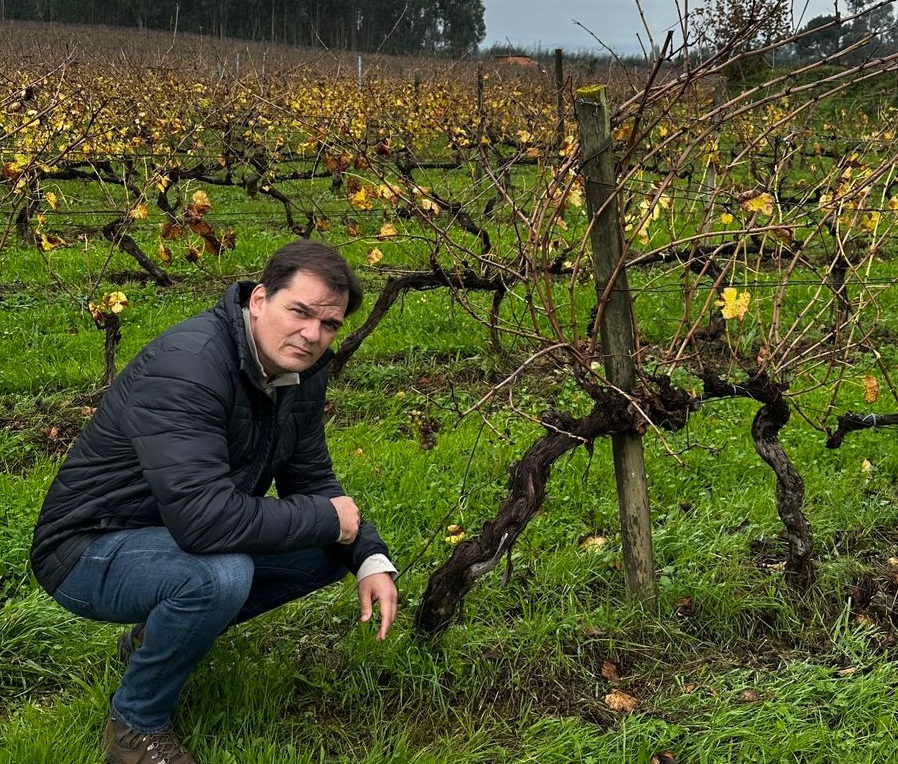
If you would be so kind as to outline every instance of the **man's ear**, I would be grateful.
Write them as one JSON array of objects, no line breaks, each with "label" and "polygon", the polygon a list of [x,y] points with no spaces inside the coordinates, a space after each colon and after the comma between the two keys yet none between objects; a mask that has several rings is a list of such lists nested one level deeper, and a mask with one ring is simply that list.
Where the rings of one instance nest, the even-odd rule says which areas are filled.
[{"label": "man's ear", "polygon": [[250,313],[253,317],[257,317],[261,312],[261,308],[266,298],[266,290],[264,284],[257,284],[252,291],[248,303]]}]

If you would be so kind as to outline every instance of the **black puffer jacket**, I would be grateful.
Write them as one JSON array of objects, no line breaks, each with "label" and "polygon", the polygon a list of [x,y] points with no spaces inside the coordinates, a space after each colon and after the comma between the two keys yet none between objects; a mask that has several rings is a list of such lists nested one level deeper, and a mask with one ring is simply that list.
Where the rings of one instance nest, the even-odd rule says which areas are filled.
[{"label": "black puffer jacket", "polygon": [[[329,353],[302,375],[300,385],[277,387],[277,402],[268,397],[258,379],[258,369],[246,340],[242,309],[254,284],[242,282],[231,287],[217,306],[166,331],[144,348],[118,376],[61,467],[47,495],[34,534],[30,558],[37,579],[51,594],[67,575],[88,545],[100,534],[121,529],[165,525],[182,549],[196,554],[221,552],[276,553],[307,547],[326,547],[354,572],[369,555],[388,551],[372,525],[363,523],[357,540],[350,546],[334,544],[340,533],[338,516],[328,498],[342,495],[325,443],[323,417]],[[265,496],[274,479],[280,499]]]}]

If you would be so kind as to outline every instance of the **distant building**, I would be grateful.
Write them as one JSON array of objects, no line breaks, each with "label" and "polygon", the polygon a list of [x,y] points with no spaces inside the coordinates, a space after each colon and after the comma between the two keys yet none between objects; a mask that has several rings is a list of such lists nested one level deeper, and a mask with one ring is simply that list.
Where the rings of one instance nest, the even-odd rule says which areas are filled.
[{"label": "distant building", "polygon": [[536,60],[527,56],[519,55],[502,55],[494,58],[495,63],[507,64],[529,68],[540,68],[540,63]]}]

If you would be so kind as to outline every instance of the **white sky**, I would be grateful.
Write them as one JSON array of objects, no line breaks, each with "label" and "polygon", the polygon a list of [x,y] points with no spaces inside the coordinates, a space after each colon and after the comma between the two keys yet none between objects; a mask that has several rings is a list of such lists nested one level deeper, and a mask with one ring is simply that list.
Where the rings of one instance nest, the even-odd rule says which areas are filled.
[{"label": "white sky", "polygon": [[[640,40],[648,47],[646,32],[639,15],[636,0],[483,0],[485,11],[486,37],[480,47],[484,50],[495,44],[510,44],[531,50],[551,51],[559,47],[571,52],[605,52],[596,41],[595,36],[620,54],[640,54]],[[705,4],[698,0],[642,0],[642,7],[654,41],[659,46],[663,43],[668,29],[679,30],[677,5],[683,9]],[[802,26],[815,16],[833,14],[834,0],[793,0],[794,18],[798,26]],[[845,12],[845,0],[840,0],[841,10]],[[675,32],[675,42],[681,36]]]}]

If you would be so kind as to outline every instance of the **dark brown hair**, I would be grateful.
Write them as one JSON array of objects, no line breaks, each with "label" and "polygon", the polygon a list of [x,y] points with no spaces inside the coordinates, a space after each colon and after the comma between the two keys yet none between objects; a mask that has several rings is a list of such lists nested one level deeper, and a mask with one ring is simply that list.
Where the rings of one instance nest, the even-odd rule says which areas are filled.
[{"label": "dark brown hair", "polygon": [[348,304],[345,315],[350,315],[360,307],[363,299],[363,290],[357,275],[341,255],[331,247],[321,242],[302,239],[283,246],[270,257],[264,268],[260,282],[265,287],[267,300],[289,284],[297,272],[304,272],[318,277],[335,293],[348,295]]}]

